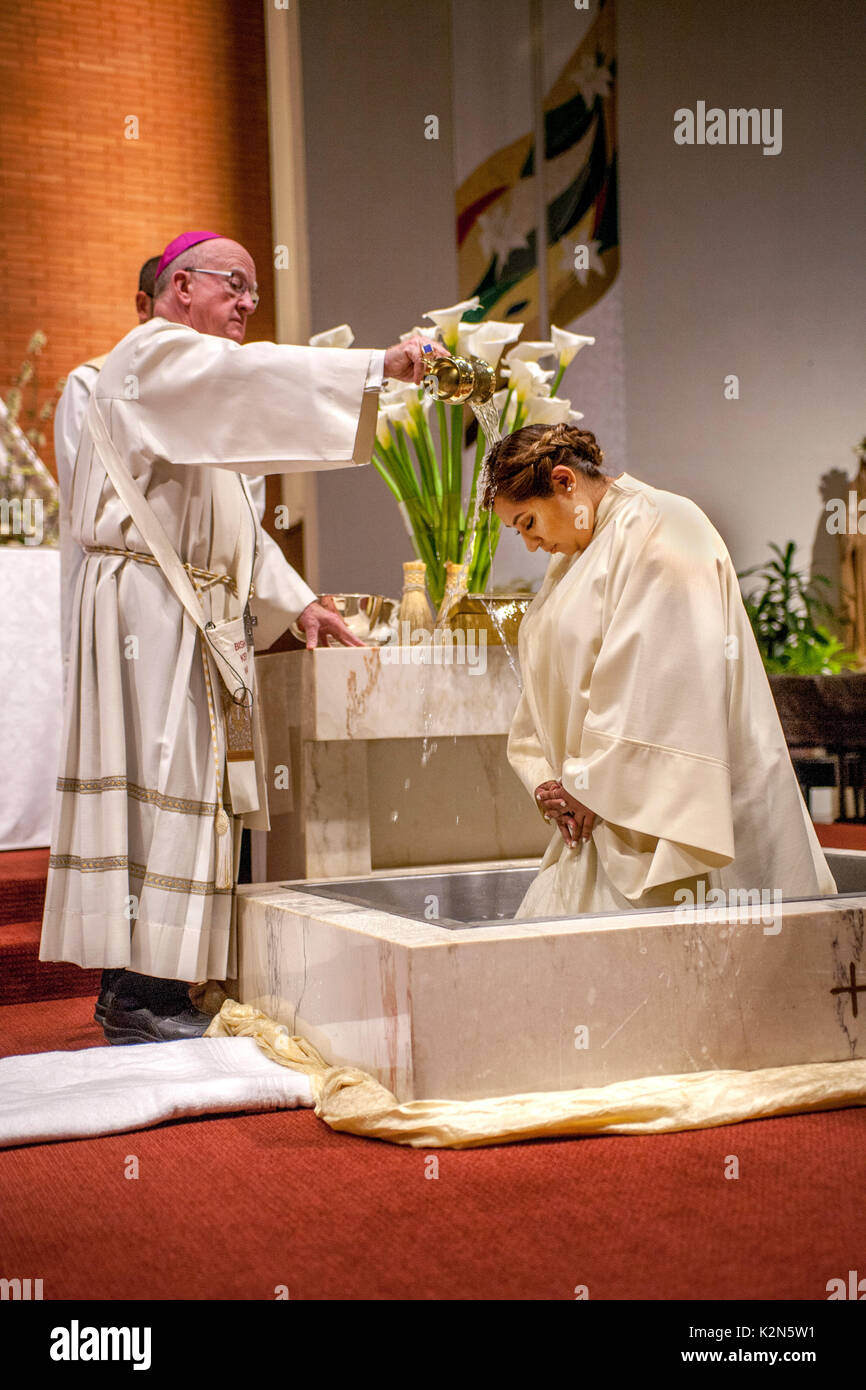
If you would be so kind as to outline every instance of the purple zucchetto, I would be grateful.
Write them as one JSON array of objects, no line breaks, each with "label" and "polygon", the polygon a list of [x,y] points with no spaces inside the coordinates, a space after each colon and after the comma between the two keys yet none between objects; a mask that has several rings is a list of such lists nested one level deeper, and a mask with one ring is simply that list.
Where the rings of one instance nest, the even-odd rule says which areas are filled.
[{"label": "purple zucchetto", "polygon": [[185,251],[202,242],[214,239],[222,239],[222,234],[209,231],[190,231],[181,234],[170,242],[165,248],[159,261],[155,277],[156,281],[168,265]]}]

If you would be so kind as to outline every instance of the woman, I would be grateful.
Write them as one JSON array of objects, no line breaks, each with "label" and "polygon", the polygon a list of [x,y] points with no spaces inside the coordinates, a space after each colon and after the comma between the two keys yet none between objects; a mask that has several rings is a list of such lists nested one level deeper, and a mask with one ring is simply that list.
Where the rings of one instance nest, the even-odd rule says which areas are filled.
[{"label": "woman", "polygon": [[553,555],[544,580],[520,627],[519,652],[525,688],[509,734],[508,759],[556,831],[517,916],[539,917],[704,901],[710,889],[741,890],[726,901],[744,901],[743,892],[799,897],[837,892],[801,794],[730,557],[717,531],[693,502],[622,473],[615,479],[602,473],[603,456],[593,434],[565,425],[523,427],[491,448],[483,502],[521,536],[530,552],[540,548]]}]

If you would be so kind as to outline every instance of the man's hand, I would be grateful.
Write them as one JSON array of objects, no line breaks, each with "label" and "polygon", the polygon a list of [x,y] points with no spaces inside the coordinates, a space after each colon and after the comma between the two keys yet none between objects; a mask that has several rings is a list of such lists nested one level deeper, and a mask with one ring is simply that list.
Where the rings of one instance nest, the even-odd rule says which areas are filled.
[{"label": "man's hand", "polygon": [[[414,383],[419,385],[425,372],[424,358],[432,356],[442,357],[451,355],[441,343],[424,344],[420,338],[412,337],[387,349],[385,354],[384,377]],[[432,351],[425,352],[427,345]]]},{"label": "man's hand", "polygon": [[578,844],[589,840],[595,820],[595,814],[587,807],[567,793],[559,781],[549,781],[538,786],[535,791],[536,804],[546,819],[555,821],[566,844],[571,848]]},{"label": "man's hand", "polygon": [[304,632],[307,649],[329,646],[328,637],[332,636],[345,646],[363,647],[365,644],[353,635],[337,611],[332,599],[328,595],[320,601],[314,601],[305,608],[297,619],[297,627]]}]

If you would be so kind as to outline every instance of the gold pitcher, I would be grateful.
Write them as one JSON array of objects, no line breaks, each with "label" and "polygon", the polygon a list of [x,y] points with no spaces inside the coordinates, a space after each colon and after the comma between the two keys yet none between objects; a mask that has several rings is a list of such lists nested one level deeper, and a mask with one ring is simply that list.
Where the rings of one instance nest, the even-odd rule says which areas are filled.
[{"label": "gold pitcher", "polygon": [[496,385],[496,372],[485,360],[472,356],[465,358],[457,356],[435,357],[431,355],[425,363],[426,371],[421,383],[424,389],[437,400],[453,404],[474,402],[480,404],[492,399]]}]

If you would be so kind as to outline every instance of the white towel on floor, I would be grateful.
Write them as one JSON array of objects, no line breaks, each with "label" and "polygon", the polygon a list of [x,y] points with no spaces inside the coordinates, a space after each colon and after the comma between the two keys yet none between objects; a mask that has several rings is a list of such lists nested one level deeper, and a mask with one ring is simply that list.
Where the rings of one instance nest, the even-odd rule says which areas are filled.
[{"label": "white towel on floor", "polygon": [[0,1059],[0,1147],[134,1131],[175,1118],[221,1112],[258,1111],[311,1106],[313,1102],[308,1076],[278,1065],[264,1054],[252,1037],[202,1038],[192,1040],[21,1055]]}]

